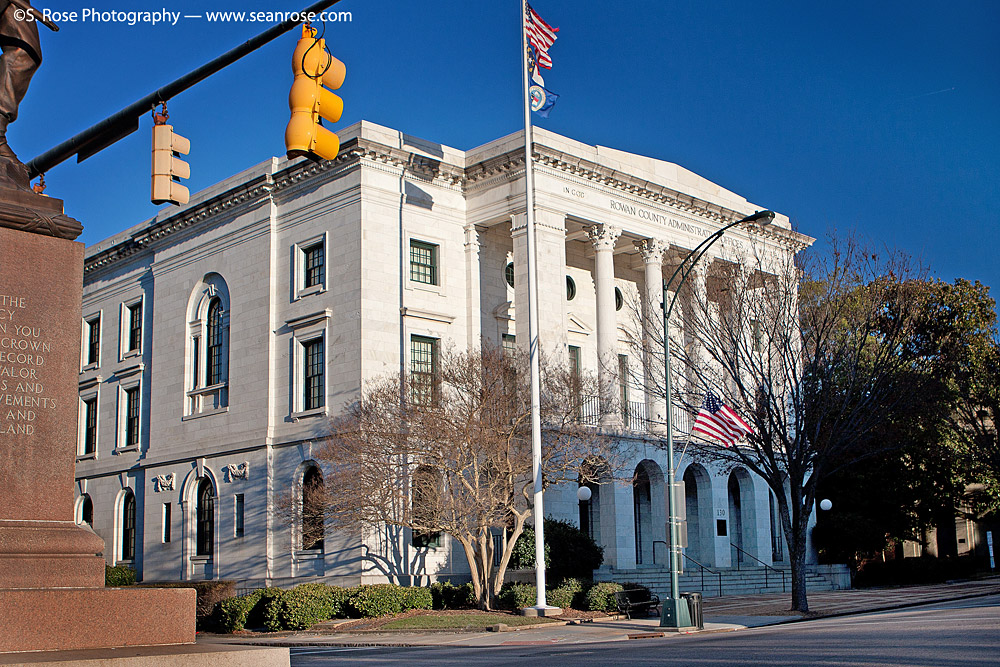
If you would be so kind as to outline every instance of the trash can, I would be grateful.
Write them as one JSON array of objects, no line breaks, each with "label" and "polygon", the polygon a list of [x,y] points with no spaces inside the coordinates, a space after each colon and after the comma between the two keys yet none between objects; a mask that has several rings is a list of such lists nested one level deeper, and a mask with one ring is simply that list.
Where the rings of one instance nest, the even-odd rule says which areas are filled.
[{"label": "trash can", "polygon": [[702,593],[698,592],[689,592],[687,593],[681,593],[679,596],[687,601],[691,624],[699,630],[704,629],[704,621],[702,605]]}]

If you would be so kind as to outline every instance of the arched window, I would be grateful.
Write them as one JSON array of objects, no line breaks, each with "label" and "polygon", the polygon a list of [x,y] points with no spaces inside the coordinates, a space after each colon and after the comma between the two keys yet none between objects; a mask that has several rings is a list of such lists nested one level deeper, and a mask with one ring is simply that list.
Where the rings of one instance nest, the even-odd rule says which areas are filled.
[{"label": "arched window", "polygon": [[93,525],[93,503],[89,494],[86,494],[82,497],[79,522],[83,524]]},{"label": "arched window", "polygon": [[212,556],[214,541],[214,508],[215,494],[213,485],[210,479],[206,477],[199,482],[197,490],[196,519],[196,556]]},{"label": "arched window", "polygon": [[228,405],[229,337],[229,295],[227,285],[220,275],[212,273],[205,276],[197,285],[191,295],[188,308],[188,362],[186,366],[186,389],[187,401],[186,414],[198,414],[224,410]]},{"label": "arched window", "polygon": [[135,559],[136,518],[136,503],[134,494],[130,489],[127,490],[122,504],[121,521],[121,527],[120,560],[127,561],[131,561]]},{"label": "arched window", "polygon": [[217,297],[212,299],[208,310],[207,325],[207,342],[206,367],[205,374],[207,386],[218,385],[224,381],[224,365],[223,361],[224,341],[223,309],[221,300]]},{"label": "arched window", "polygon": [[303,476],[301,488],[301,519],[300,550],[322,550],[324,546],[324,522],[325,508],[324,497],[325,493],[323,477],[321,471],[316,467],[309,467]]}]

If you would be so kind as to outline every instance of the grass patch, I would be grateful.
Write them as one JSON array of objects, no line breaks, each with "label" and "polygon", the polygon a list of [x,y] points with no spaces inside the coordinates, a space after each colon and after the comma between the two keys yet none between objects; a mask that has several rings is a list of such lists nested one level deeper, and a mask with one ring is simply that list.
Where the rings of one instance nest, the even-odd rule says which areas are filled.
[{"label": "grass patch", "polygon": [[423,614],[394,619],[381,626],[382,629],[391,630],[455,629],[460,630],[483,630],[490,626],[502,623],[511,626],[522,626],[555,622],[552,618],[527,617],[502,613],[480,613],[464,614]]}]

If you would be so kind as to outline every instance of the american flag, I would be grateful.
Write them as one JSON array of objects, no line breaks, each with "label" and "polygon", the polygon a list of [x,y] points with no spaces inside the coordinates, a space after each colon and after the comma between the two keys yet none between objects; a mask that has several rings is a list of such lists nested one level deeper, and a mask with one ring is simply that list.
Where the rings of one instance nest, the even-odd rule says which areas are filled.
[{"label": "american flag", "polygon": [[536,52],[538,66],[551,69],[553,63],[547,51],[557,38],[558,28],[551,28],[528,4],[524,22],[525,31],[529,42]]},{"label": "american flag", "polygon": [[703,405],[699,412],[692,430],[719,440],[727,447],[733,446],[745,434],[754,434],[753,429],[730,408],[726,405],[712,392],[707,392]]}]

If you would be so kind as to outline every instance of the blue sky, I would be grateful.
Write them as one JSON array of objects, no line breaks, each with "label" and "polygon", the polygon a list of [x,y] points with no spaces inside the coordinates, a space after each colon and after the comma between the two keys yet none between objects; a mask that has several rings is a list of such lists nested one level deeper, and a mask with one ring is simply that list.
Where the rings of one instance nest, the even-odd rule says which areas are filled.
[{"label": "blue sky", "polygon": [[[949,281],[958,276],[1000,285],[1000,263],[996,262],[1000,200],[1000,38],[1000,4],[992,1],[811,3],[762,0],[756,2],[535,0],[534,9],[560,30],[546,84],[562,96],[544,127],[576,139],[675,162],[763,206],[787,214],[800,231],[821,238],[830,230],[858,230],[875,243],[903,250],[927,263],[933,274]],[[465,150],[521,128],[518,0],[484,2],[376,0],[343,0],[334,8],[352,13],[352,21],[327,24],[329,47],[347,65],[342,126],[365,119]],[[9,133],[12,147],[26,161],[267,28],[259,23],[213,23],[183,18],[176,26],[64,21],[58,34],[41,28],[44,62]],[[289,33],[174,99],[169,106],[175,129],[192,141],[190,189],[194,192],[283,151],[291,57],[297,35]],[[88,245],[156,214],[149,201],[150,119],[146,116],[138,132],[80,164],[70,160],[47,173],[48,194],[64,199],[67,213],[83,221]],[[311,0],[128,0],[49,0],[50,10],[166,10],[202,15],[209,10],[298,10]]]}]

